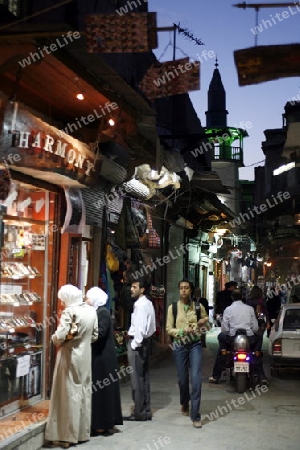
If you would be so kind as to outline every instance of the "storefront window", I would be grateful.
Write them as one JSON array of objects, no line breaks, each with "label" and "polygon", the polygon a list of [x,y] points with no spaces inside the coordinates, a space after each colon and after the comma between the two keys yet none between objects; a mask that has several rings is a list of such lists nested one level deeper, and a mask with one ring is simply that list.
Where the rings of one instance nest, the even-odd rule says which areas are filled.
[{"label": "storefront window", "polygon": [[2,218],[1,236],[0,283],[0,401],[1,415],[3,416],[19,408],[25,404],[32,403],[42,397],[45,377],[45,362],[48,357],[44,344],[49,341],[49,318],[51,314],[50,306],[52,275],[52,264],[54,251],[53,236],[55,231],[54,218],[54,212],[55,194],[49,192],[24,183],[13,182],[12,188],[8,197],[4,203],[6,207],[6,211]]}]

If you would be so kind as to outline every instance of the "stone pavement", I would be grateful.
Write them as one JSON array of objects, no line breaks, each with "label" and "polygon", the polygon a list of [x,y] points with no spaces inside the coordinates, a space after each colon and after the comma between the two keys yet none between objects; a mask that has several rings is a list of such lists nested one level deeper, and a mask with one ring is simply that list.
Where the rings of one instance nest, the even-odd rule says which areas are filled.
[{"label": "stone pavement", "polygon": [[[209,384],[207,379],[211,372],[217,348],[217,338],[218,328],[214,328],[207,334],[207,348],[203,349],[202,395],[201,410],[203,425],[201,429],[193,428],[190,419],[181,415],[180,410],[178,389],[175,369],[170,351],[156,354],[152,361],[152,366],[150,371],[152,400],[153,420],[145,422],[124,422],[124,426],[119,426],[120,432],[108,437],[92,437],[88,443],[75,446],[79,450],[181,450],[188,447],[189,450],[197,450],[201,448],[208,450],[252,450],[259,448],[266,450],[299,450],[300,393],[299,374],[272,379],[271,386],[264,391],[248,391],[243,394],[237,394],[228,380],[216,385]],[[131,403],[130,383],[121,383],[121,391],[123,416],[129,415]],[[5,446],[0,448],[26,450],[39,448],[37,439],[42,439],[43,434],[41,432],[32,442],[16,446]],[[270,375],[267,355],[265,361],[266,374]],[[265,338],[264,347],[266,348],[269,339]]]},{"label": "stone pavement", "polygon": [[[151,383],[153,420],[145,422],[126,422],[118,428],[122,431],[108,437],[94,437],[87,443],[76,447],[81,450],[103,449],[108,450],[181,450],[187,448],[191,450],[202,448],[206,450],[251,450],[259,448],[266,450],[296,450],[300,448],[299,422],[300,416],[299,379],[278,380],[274,381],[266,392],[257,393],[249,391],[245,394],[237,394],[228,381],[215,385],[208,384],[207,379],[211,372],[217,347],[216,337],[219,330],[214,328],[209,333],[207,337],[207,348],[203,349],[203,376],[201,411],[204,426],[200,429],[193,428],[190,419],[181,415],[180,410],[178,389],[175,369],[171,355],[158,363],[151,370]],[[123,415],[129,415],[131,402],[129,383],[121,385]],[[238,405],[237,401],[238,397],[243,397],[242,404]],[[269,375],[268,365],[265,363],[267,375]]]}]

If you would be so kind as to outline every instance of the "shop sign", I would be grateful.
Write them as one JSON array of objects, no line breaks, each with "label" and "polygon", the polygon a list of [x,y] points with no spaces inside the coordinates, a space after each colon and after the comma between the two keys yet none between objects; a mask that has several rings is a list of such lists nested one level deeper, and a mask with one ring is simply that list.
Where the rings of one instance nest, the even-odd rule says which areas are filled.
[{"label": "shop sign", "polygon": [[124,15],[119,16],[115,14],[94,14],[85,16],[86,32],[86,39],[87,53],[143,53],[148,52],[157,47],[156,12],[138,12],[136,13],[128,12]]},{"label": "shop sign", "polygon": [[245,49],[234,51],[234,59],[238,74],[239,86],[251,85],[286,77],[297,77],[300,73],[300,44],[286,44],[284,45],[277,45],[257,46]]},{"label": "shop sign", "polygon": [[2,141],[1,157],[12,167],[24,167],[24,173],[30,173],[31,169],[45,172],[48,171],[54,174],[66,176],[83,184],[95,184],[96,180],[95,157],[87,145],[35,117],[26,111],[20,109],[15,116],[12,112],[6,111]]}]

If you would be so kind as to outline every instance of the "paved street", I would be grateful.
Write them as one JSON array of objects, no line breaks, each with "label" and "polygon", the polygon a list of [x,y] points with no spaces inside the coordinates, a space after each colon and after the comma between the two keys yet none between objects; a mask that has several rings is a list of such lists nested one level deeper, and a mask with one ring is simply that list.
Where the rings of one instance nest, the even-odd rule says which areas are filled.
[{"label": "paved street", "polygon": [[[203,349],[204,362],[203,366],[202,405],[201,409],[203,424],[202,429],[196,429],[192,427],[190,419],[181,415],[180,410],[178,390],[175,371],[172,358],[167,358],[155,366],[151,371],[152,403],[154,416],[152,421],[142,422],[125,422],[120,428],[121,432],[109,437],[97,437],[91,438],[90,442],[79,447],[83,450],[94,449],[121,450],[181,450],[185,448],[193,449],[205,448],[205,450],[251,450],[259,448],[266,450],[299,450],[300,396],[299,374],[295,373],[276,379],[272,378],[268,391],[260,394],[249,391],[245,394],[237,394],[228,381],[217,385],[212,385],[207,382],[207,378],[210,374],[217,345],[216,336],[219,329],[213,329],[208,335],[207,348]],[[122,384],[122,403],[124,415],[128,415],[131,403],[129,384]],[[269,376],[268,357],[265,357],[265,369]],[[243,405],[238,406],[237,398],[244,397]],[[264,348],[268,341],[265,337]]]}]

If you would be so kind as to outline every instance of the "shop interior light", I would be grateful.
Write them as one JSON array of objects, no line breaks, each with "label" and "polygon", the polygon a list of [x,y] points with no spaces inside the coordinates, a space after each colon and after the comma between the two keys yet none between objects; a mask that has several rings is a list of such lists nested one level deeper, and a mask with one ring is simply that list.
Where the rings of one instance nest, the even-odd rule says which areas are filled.
[{"label": "shop interior light", "polygon": [[223,236],[228,230],[229,229],[224,228],[226,229],[216,229],[216,233],[219,235]]},{"label": "shop interior light", "polygon": [[264,265],[267,267],[271,267],[272,265],[272,261],[268,260],[264,262]]},{"label": "shop interior light", "polygon": [[115,126],[115,120],[112,118],[111,117],[108,121],[108,123],[111,127]]},{"label": "shop interior light", "polygon": [[76,87],[77,87],[76,98],[81,101],[85,98],[83,93],[82,92],[79,87],[79,81],[78,77],[75,77]]},{"label": "shop interior light", "polygon": [[77,93],[76,98],[79,100],[84,100],[84,95],[81,93]]}]

